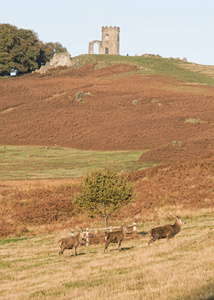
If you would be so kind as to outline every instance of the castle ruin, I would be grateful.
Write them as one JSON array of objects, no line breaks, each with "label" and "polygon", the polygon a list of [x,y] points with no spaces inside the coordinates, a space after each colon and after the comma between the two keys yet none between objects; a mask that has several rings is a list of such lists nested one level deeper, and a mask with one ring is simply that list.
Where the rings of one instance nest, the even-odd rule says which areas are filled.
[{"label": "castle ruin", "polygon": [[115,26],[114,27],[110,26],[111,27],[104,26],[102,28],[102,41],[96,40],[89,42],[89,54],[94,54],[94,46],[97,42],[99,49],[99,54],[119,55],[119,38],[120,28]]}]

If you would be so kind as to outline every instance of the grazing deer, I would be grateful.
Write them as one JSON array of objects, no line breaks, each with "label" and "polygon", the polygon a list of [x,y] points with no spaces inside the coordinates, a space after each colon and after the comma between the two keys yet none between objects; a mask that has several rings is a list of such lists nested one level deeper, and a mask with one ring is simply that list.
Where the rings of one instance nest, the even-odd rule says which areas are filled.
[{"label": "grazing deer", "polygon": [[149,233],[150,241],[149,239],[148,245],[155,242],[155,240],[160,239],[167,238],[167,240],[174,237],[177,233],[179,233],[183,224],[185,224],[186,223],[182,221],[180,217],[175,215],[176,219],[175,223],[172,225],[167,225],[153,228]]},{"label": "grazing deer", "polygon": [[122,225],[121,230],[117,231],[108,232],[106,238],[105,236],[106,245],[105,243],[104,254],[107,249],[110,243],[118,243],[118,251],[121,251],[121,243],[125,237],[126,231],[127,229],[124,225],[123,227]]},{"label": "grazing deer", "polygon": [[77,256],[76,249],[79,244],[81,244],[85,243],[85,238],[83,237],[83,233],[79,231],[80,232],[76,235],[78,236],[72,236],[68,238],[63,238],[58,241],[58,244],[61,249],[59,252],[59,258],[62,253],[63,255],[64,250],[66,249],[70,249],[70,250],[74,248],[74,256]]}]

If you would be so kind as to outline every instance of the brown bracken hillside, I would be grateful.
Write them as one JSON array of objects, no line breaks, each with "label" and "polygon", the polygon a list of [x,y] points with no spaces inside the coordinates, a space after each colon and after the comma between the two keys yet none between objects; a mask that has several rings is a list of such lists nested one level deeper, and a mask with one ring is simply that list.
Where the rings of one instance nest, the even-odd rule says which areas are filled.
[{"label": "brown bracken hillside", "polygon": [[[156,161],[172,161],[209,155],[214,150],[214,87],[179,81],[165,76],[149,75],[143,76],[131,71],[137,67],[123,64],[118,64],[95,70],[96,66],[92,64],[77,69],[50,71],[44,75],[34,74],[16,78],[9,78],[0,80],[0,123],[1,127],[0,144],[5,145],[39,145],[52,146],[56,145],[80,149],[103,150],[150,150],[140,159]],[[82,99],[76,95],[80,92],[84,93]]]},{"label": "brown bracken hillside", "polygon": [[[93,63],[77,69],[60,69],[49,71],[43,75],[36,73],[16,78],[6,78],[0,80],[0,145],[31,145],[58,146],[89,150],[149,150],[138,159],[162,163],[151,169],[130,173],[130,179],[134,184],[135,200],[119,216],[138,221],[143,217],[149,219],[155,218],[155,208],[174,206],[175,211],[185,209],[212,208],[214,199],[213,195],[214,165],[214,87],[182,81],[165,76],[138,73],[133,65],[118,64],[99,69]],[[45,232],[54,230],[54,225],[58,228],[69,228],[79,223],[90,228],[90,222],[97,222],[81,214],[77,207],[72,204],[74,194],[78,189],[76,183],[71,180],[29,182],[31,181],[17,182],[0,181],[0,236],[39,232],[34,226],[43,225],[39,228]]]}]

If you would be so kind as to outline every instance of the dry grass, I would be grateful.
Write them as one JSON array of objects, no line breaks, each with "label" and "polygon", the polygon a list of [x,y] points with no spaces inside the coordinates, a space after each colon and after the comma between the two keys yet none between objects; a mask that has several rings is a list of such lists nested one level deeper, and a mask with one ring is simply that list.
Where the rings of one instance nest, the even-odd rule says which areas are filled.
[{"label": "dry grass", "polygon": [[193,63],[189,63],[191,64],[181,64],[180,66],[185,69],[195,72],[199,72],[200,73],[208,76],[212,78],[214,78],[214,66],[210,65],[201,65]]},{"label": "dry grass", "polygon": [[18,188],[21,190],[27,190],[45,187],[58,186],[69,184],[72,185],[72,184],[76,184],[80,181],[79,180],[78,178],[70,178],[68,179],[52,179],[32,180],[1,180],[0,178],[0,185],[5,186],[7,186],[13,188]]},{"label": "dry grass", "polygon": [[200,124],[206,123],[208,122],[195,118],[188,118],[184,120],[185,123]]},{"label": "dry grass", "polygon": [[[54,235],[47,235],[9,240],[2,240],[0,244],[0,278],[1,284],[0,299],[105,299],[154,299],[171,300],[175,299],[192,300],[205,299],[214,295],[214,260],[213,256],[214,248],[214,211],[210,209],[196,212],[182,212],[187,224],[177,236],[168,243],[164,240],[156,242],[158,246],[147,246],[148,237],[142,235],[141,239],[122,242],[122,252],[115,251],[116,245],[110,245],[108,254],[103,254],[103,245],[77,248],[78,257],[70,256],[68,249],[60,259],[56,258],[58,254],[57,240],[64,236],[67,236],[69,231]],[[147,223],[140,230],[147,231],[154,225]]]}]

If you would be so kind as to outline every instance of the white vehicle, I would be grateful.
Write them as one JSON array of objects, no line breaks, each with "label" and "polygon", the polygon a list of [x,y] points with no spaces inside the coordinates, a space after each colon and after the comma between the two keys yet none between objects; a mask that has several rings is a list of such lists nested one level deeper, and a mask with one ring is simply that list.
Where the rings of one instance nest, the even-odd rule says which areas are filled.
[{"label": "white vehicle", "polygon": [[10,72],[10,76],[12,77],[16,77],[18,75],[18,71],[19,70],[15,69],[12,68]]}]

